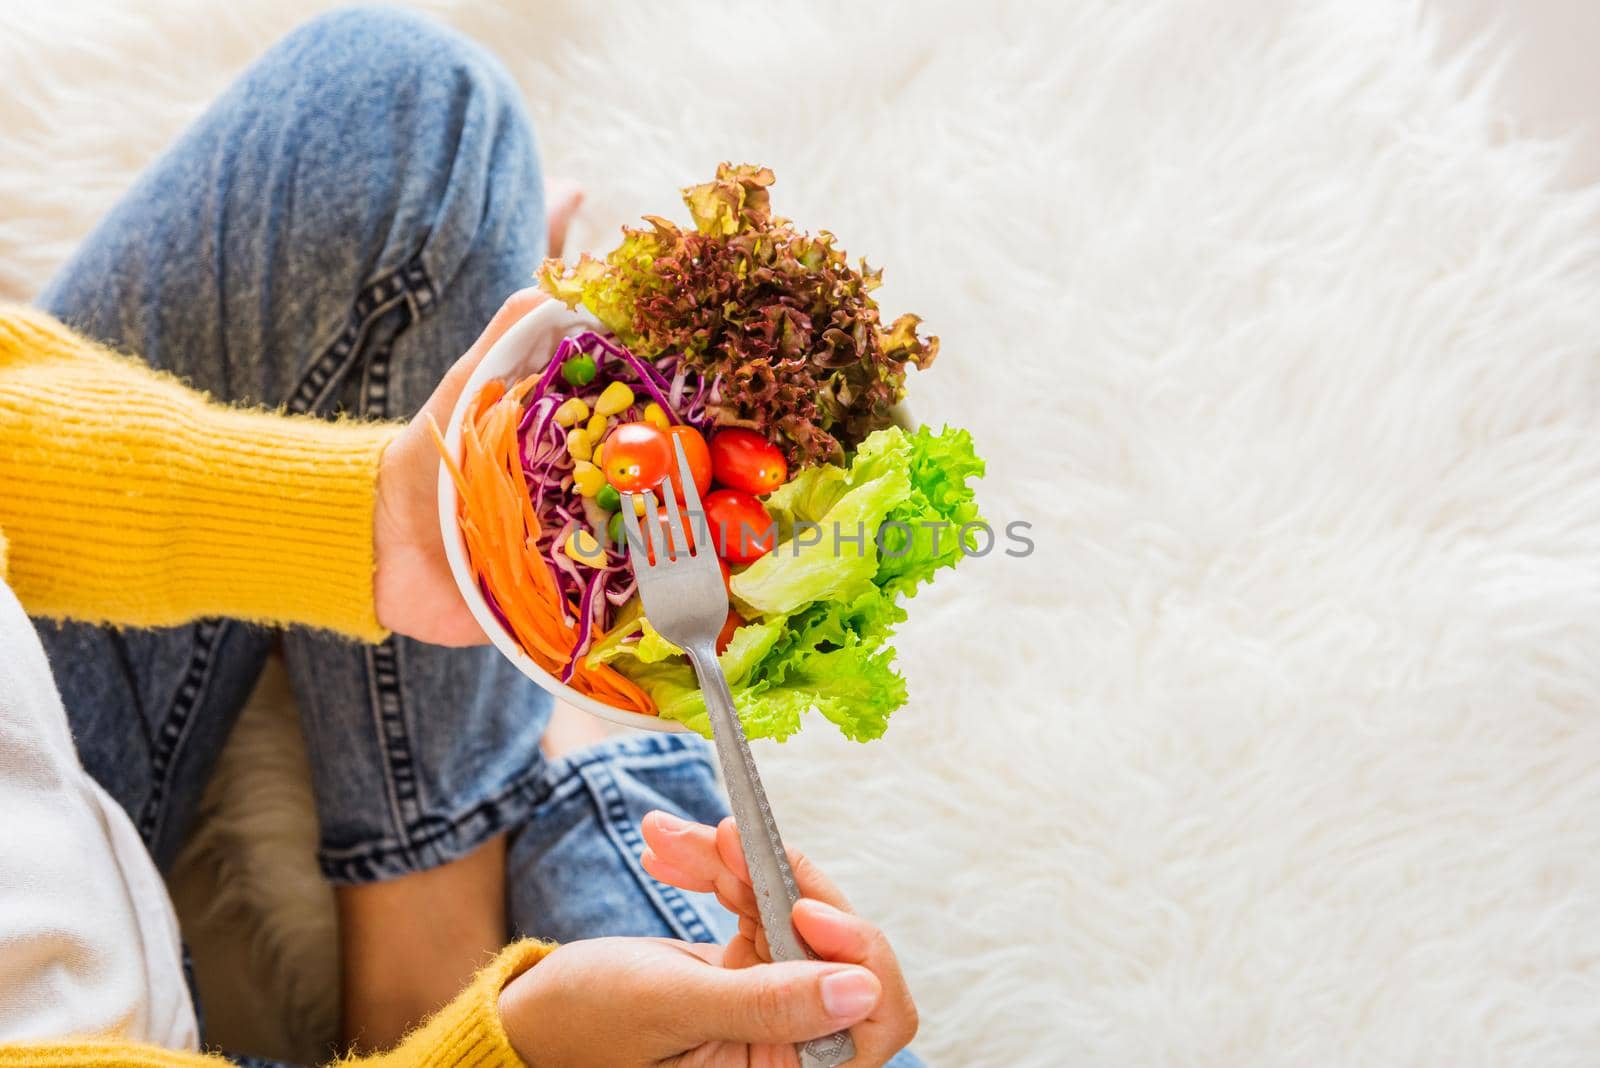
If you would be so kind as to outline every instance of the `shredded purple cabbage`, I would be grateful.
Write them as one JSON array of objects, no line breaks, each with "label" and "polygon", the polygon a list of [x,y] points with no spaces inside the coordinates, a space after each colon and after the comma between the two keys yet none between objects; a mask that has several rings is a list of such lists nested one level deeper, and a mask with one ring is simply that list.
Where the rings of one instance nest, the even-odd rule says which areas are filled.
[{"label": "shredded purple cabbage", "polygon": [[491,613],[503,628],[507,634],[515,636],[515,632],[510,622],[499,605],[486,580],[480,578],[479,583],[480,590]]},{"label": "shredded purple cabbage", "polygon": [[[595,633],[610,631],[615,614],[634,595],[636,587],[621,545],[611,545],[604,530],[591,530],[604,548],[604,556],[593,563],[575,561],[563,550],[572,531],[589,526],[582,497],[573,484],[574,462],[566,448],[566,432],[554,422],[554,413],[568,398],[579,397],[592,409],[607,385],[620,380],[654,400],[674,423],[685,423],[707,434],[712,423],[705,406],[714,388],[697,374],[685,368],[676,354],[646,362],[614,339],[590,330],[563,338],[526,397],[518,428],[520,459],[543,534],[532,547],[551,565],[565,620],[578,626],[577,644],[561,675],[563,683],[572,680],[579,659],[588,654]],[[581,352],[595,357],[597,373],[589,384],[575,389],[559,375],[564,361]],[[641,420],[644,406],[641,401],[619,415],[621,421]],[[505,620],[490,598],[490,605],[504,626]],[[576,621],[572,615],[572,601],[578,604]]]},{"label": "shredded purple cabbage", "polygon": [[[584,589],[579,611],[580,619],[578,636],[572,657],[564,669],[561,679],[563,683],[569,683],[575,671],[578,660],[587,653],[591,642],[596,611],[596,593],[603,589],[607,575],[606,571],[595,571],[590,577]],[[600,602],[604,605],[605,599],[602,595]]]},{"label": "shredded purple cabbage", "polygon": [[[578,336],[579,344],[596,344],[610,354],[629,363],[642,378],[651,382],[664,391],[667,387],[667,380],[656,367],[634,356],[626,347],[595,332],[589,331]],[[676,361],[675,355],[663,358]]]}]

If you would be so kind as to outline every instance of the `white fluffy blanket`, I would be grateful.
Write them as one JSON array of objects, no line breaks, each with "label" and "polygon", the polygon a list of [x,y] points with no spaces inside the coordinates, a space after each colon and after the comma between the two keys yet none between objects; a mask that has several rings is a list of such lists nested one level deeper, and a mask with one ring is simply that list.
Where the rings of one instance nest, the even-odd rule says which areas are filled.
[{"label": "white fluffy blanket", "polygon": [[[859,748],[818,727],[761,757],[789,838],[821,858],[900,946],[926,1015],[920,1046],[934,1063],[953,1066],[1594,1065],[1600,1048],[1600,201],[1554,188],[1555,149],[1506,136],[1491,84],[1437,54],[1429,24],[1412,3],[1365,0],[920,5],[504,4],[465,0],[433,8],[498,51],[527,88],[550,169],[586,183],[592,199],[581,243],[606,244],[623,218],[676,211],[672,190],[731,158],[773,165],[778,208],[888,267],[887,309],[921,311],[945,341],[940,364],[912,387],[920,417],[970,426],[992,466],[981,499],[992,518],[1033,522],[1036,555],[973,561],[918,598],[900,647],[913,698],[882,743]],[[319,4],[270,0],[128,6],[59,0],[10,10],[0,44],[0,291],[28,296],[135,172],[255,52]],[[277,901],[253,926],[251,965],[268,970],[301,1050],[326,1023],[302,1011],[327,989],[327,922],[317,884],[267,874],[305,861],[304,812],[236,804],[199,854],[230,869],[217,909]],[[282,731],[252,729],[231,763],[240,797],[281,792]]]}]

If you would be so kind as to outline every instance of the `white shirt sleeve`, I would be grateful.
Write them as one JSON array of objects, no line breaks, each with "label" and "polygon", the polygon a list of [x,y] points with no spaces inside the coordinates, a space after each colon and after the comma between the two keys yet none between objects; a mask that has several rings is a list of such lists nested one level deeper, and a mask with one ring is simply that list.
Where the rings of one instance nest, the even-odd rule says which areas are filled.
[{"label": "white shirt sleeve", "polygon": [[175,1048],[198,1049],[198,1029],[183,972],[177,922],[163,883],[126,813],[90,779],[78,760],[62,705],[36,633],[10,589],[0,582],[0,1042],[89,1034],[108,1035]]}]

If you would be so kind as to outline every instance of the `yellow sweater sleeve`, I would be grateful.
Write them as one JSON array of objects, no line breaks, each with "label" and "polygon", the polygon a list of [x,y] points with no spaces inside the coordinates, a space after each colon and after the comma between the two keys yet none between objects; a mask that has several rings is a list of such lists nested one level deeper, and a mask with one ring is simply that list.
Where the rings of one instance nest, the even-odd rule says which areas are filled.
[{"label": "yellow sweater sleeve", "polygon": [[[523,1064],[511,1045],[500,1020],[497,998],[507,983],[555,949],[548,943],[524,941],[508,947],[457,997],[391,1051],[363,1058],[352,1058],[339,1062],[341,1068],[422,1068],[469,1065],[479,1068],[520,1068]],[[218,1056],[180,1051],[111,1039],[87,1039],[0,1046],[0,1068],[192,1068],[223,1068],[230,1063]]]},{"label": "yellow sweater sleeve", "polygon": [[174,625],[208,615],[327,628],[371,641],[384,637],[372,604],[372,524],[379,458],[398,428],[391,424],[328,421],[217,405],[175,379],[78,337],[41,312],[0,305],[0,570],[30,614],[133,626]]}]

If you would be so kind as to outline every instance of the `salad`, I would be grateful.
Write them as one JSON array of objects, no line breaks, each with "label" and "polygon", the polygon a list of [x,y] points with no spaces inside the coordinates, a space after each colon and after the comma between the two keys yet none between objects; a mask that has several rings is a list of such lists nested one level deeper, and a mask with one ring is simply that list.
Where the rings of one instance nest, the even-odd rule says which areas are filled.
[{"label": "salad", "polygon": [[570,307],[584,307],[602,326],[565,337],[543,369],[513,384],[490,382],[469,402],[460,456],[444,456],[459,493],[459,520],[472,566],[490,611],[534,661],[565,684],[614,707],[671,718],[709,736],[707,712],[687,658],[653,629],[640,610],[620,517],[621,493],[654,489],[683,498],[672,441],[681,441],[722,568],[732,605],[717,650],[748,736],[786,739],[815,708],[854,740],[876,739],[907,696],[889,641],[917,587],[972,548],[979,518],[970,482],[984,471],[965,430],[906,430],[896,419],[908,367],[928,368],[939,348],[911,314],[884,325],[873,297],[882,273],[848,261],[830,233],[802,233],[770,210],[770,169],[722,164],[713,181],[684,190],[693,229],[651,216],[605,258],[546,262],[538,275],[544,289]]}]

